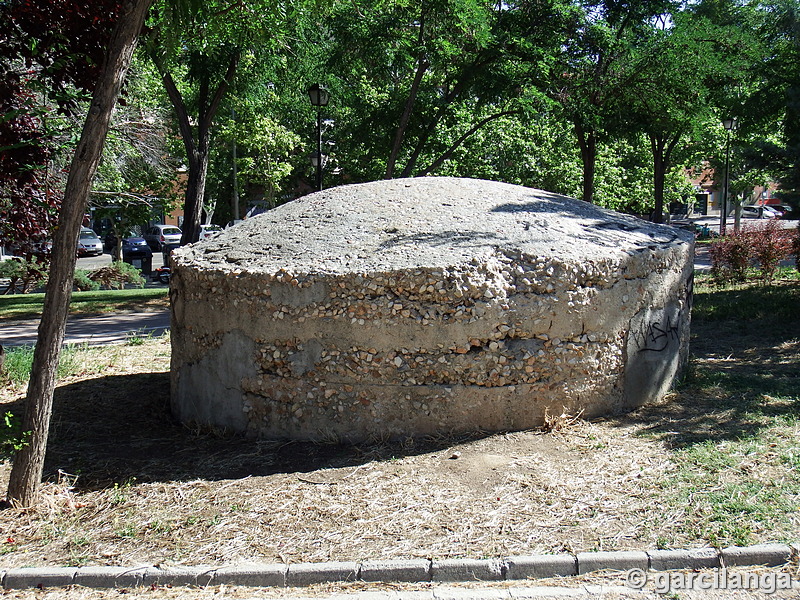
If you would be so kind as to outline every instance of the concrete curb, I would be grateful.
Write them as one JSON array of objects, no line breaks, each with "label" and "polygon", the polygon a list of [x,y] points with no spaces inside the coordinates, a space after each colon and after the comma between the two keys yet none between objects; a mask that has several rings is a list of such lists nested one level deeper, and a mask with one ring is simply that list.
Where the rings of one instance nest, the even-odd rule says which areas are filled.
[{"label": "concrete curb", "polygon": [[522,556],[492,559],[401,560],[283,564],[250,564],[226,567],[205,566],[185,567],[114,567],[16,568],[0,570],[0,580],[3,589],[43,588],[76,585],[92,588],[118,588],[150,586],[222,585],[264,587],[301,587],[320,583],[341,582],[426,582],[509,581],[553,577],[568,577],[600,570],[625,571],[636,569],[647,570],[706,569],[749,566],[779,566],[798,559],[800,544],[765,544],[747,547],[732,547],[719,550],[712,548],[681,550],[622,551],[614,552],[583,552],[576,554]]}]

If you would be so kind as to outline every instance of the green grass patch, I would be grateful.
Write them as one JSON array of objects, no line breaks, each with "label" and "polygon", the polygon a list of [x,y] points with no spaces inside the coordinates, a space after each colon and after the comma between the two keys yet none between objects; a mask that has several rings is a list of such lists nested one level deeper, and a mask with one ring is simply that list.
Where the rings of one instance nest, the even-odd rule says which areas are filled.
[{"label": "green grass patch", "polygon": [[796,515],[800,507],[800,297],[800,282],[785,280],[768,287],[751,283],[717,287],[698,277],[692,319],[692,360],[689,372],[669,405],[643,410],[640,418],[649,425],[642,434],[663,441],[676,468],[665,475],[660,485],[665,504],[674,510],[684,509],[685,528],[691,538],[704,540],[715,546],[751,544],[765,539],[791,541],[796,538]]},{"label": "green grass patch", "polygon": [[[107,364],[108,350],[100,346],[92,347],[85,345],[67,345],[61,350],[58,371],[58,379],[86,374],[102,372]],[[0,382],[4,381],[14,387],[22,387],[27,385],[32,366],[34,350],[33,346],[20,346],[7,349],[3,372],[0,376]]]},{"label": "green grass patch", "polygon": [[760,325],[775,326],[800,317],[800,286],[798,280],[783,280],[771,286],[761,286],[750,283],[714,285],[710,276],[700,276],[696,278],[695,291],[695,301],[692,313],[692,321],[719,321],[750,322],[761,321]]},{"label": "green grass patch", "polygon": [[[70,314],[92,314],[122,311],[139,310],[145,308],[157,306],[168,307],[168,290],[165,286],[155,288],[144,288],[79,292],[73,292],[70,308]],[[44,293],[32,293],[0,296],[0,320],[7,320],[29,318],[35,318],[41,316],[44,299]]]}]

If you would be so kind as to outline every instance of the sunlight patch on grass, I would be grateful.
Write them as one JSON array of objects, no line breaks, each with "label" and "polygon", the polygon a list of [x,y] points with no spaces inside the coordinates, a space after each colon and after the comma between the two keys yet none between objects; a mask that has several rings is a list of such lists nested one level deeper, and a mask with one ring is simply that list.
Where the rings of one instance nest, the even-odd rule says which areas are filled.
[{"label": "sunlight patch on grass", "polygon": [[[134,310],[156,306],[168,308],[168,287],[154,287],[117,290],[109,290],[78,292],[73,292],[70,307],[70,314],[90,314]],[[7,319],[37,318],[41,316],[44,297],[43,293],[0,296],[0,320]]]}]

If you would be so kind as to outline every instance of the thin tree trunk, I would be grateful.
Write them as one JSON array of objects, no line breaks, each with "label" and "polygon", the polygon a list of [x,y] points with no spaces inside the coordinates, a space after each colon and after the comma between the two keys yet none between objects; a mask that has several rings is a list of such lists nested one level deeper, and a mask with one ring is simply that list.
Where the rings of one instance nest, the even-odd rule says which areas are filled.
[{"label": "thin tree trunk", "polygon": [[664,193],[666,174],[669,167],[672,153],[675,147],[682,136],[682,132],[678,131],[668,142],[669,135],[650,135],[651,149],[653,157],[654,189],[654,203],[655,205],[652,222],[656,223],[663,223],[664,201]]},{"label": "thin tree trunk", "polygon": [[[424,75],[430,65],[424,56],[425,52],[421,52],[418,58],[418,65],[405,107],[396,131],[395,137],[387,164],[385,179],[392,179],[397,158],[399,154],[404,136],[407,129],[419,89]],[[425,11],[423,10],[420,19],[419,25],[418,46],[424,47],[424,35]]]},{"label": "thin tree trunk", "polygon": [[397,158],[399,154],[404,136],[407,129],[422,79],[429,66],[428,62],[421,58],[419,64],[406,104],[398,126],[388,162],[386,170],[385,179],[392,179],[394,175],[394,170]]},{"label": "thin tree trunk", "polygon": [[590,203],[593,203],[594,183],[597,150],[596,145],[596,136],[593,130],[586,131],[577,120],[574,125],[576,136],[578,140],[581,153],[583,168],[583,200]]},{"label": "thin tree trunk", "polygon": [[204,74],[200,85],[199,102],[199,117],[197,125],[197,140],[195,137],[186,105],[171,75],[161,62],[155,52],[151,52],[151,57],[161,75],[163,83],[177,116],[180,132],[186,151],[189,164],[187,187],[184,204],[184,220],[182,231],[181,244],[193,243],[199,240],[204,194],[209,160],[210,130],[222,99],[235,77],[241,54],[237,51],[230,57],[226,73],[209,100],[209,84],[208,73]]},{"label": "thin tree trunk", "polygon": [[26,507],[34,505],[38,499],[46,452],[59,357],[64,337],[76,261],[76,243],[87,206],[92,180],[99,162],[106,137],[112,112],[118,97],[147,12],[153,0],[131,0],[125,3],[109,44],[104,65],[99,77],[78,146],[71,164],[58,226],[54,235],[52,260],[26,401],[23,422],[23,431],[30,432],[26,445],[15,455],[9,481],[7,497],[9,502]]}]

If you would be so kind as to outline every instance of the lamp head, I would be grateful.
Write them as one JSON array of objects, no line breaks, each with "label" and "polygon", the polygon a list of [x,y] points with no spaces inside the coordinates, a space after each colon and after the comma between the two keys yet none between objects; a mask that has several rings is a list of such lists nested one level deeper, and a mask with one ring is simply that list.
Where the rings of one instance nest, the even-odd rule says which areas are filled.
[{"label": "lamp head", "polygon": [[323,107],[327,105],[330,97],[329,91],[323,86],[317,83],[316,83],[311,86],[307,90],[312,106]]}]

